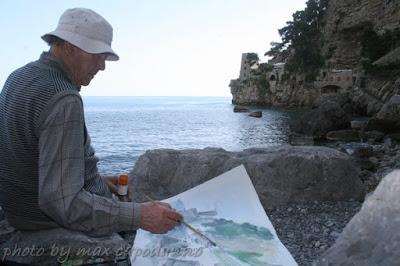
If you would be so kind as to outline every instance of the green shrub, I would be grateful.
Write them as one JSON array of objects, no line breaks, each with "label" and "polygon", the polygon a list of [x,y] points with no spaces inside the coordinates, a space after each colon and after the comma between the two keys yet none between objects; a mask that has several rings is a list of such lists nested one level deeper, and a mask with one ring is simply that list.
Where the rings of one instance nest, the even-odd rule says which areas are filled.
[{"label": "green shrub", "polygon": [[256,84],[256,85],[258,89],[258,93],[259,97],[263,97],[267,94],[269,94],[271,93],[270,88],[270,84],[266,77],[266,75],[264,75],[257,79]]}]

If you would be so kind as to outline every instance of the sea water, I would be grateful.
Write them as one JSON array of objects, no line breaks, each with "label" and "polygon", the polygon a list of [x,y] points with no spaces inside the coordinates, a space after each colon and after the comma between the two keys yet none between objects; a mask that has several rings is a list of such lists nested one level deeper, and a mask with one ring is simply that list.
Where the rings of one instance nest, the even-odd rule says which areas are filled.
[{"label": "sea water", "polygon": [[96,153],[100,160],[98,166],[101,174],[116,174],[129,172],[133,167],[136,161],[146,150],[163,148],[174,149],[201,149],[207,147],[217,147],[232,151],[237,151],[253,147],[266,147],[288,143],[289,139],[289,122],[293,114],[287,111],[265,108],[252,107],[251,110],[262,110],[262,118],[249,117],[246,113],[234,113],[230,97],[93,97],[84,97],[84,103],[86,124]]}]

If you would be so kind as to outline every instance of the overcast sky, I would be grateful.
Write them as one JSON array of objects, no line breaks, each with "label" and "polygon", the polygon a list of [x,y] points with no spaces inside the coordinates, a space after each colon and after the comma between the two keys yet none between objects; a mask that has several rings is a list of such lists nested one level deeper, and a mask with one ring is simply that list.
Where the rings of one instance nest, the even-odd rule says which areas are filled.
[{"label": "overcast sky", "polygon": [[1,54],[0,79],[1,89],[9,73],[17,68],[38,58],[41,52],[48,49],[47,45],[41,40],[40,36],[55,29],[60,16],[65,9],[75,7],[84,7],[93,9],[107,19],[114,27],[114,38],[112,46],[121,58],[119,62],[107,62],[105,71],[98,74],[88,87],[83,87],[81,91],[82,95],[106,96],[230,96],[229,81],[239,76],[241,53],[248,52],[257,52],[261,60],[265,60],[263,54],[268,50],[270,41],[280,41],[277,30],[285,25],[295,11],[304,9],[306,0],[142,0],[125,0],[106,1],[96,0],[44,1],[0,0],[0,9],[3,13],[0,17]]}]

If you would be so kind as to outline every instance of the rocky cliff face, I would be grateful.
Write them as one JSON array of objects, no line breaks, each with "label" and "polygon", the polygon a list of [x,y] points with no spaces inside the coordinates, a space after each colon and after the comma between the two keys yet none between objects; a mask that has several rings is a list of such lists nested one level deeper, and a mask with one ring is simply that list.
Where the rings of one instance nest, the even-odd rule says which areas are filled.
[{"label": "rocky cliff face", "polygon": [[[318,98],[319,94],[311,84],[307,84],[303,82],[301,76],[291,76],[285,75],[284,63],[268,64],[254,64],[250,65],[248,61],[242,59],[242,65],[241,69],[249,69],[251,66],[251,70],[244,74],[241,72],[240,77],[231,81],[229,85],[231,89],[232,99],[232,104],[245,105],[255,105],[278,106],[286,107],[307,106],[311,106],[314,101]],[[241,58],[246,57],[247,53],[244,53]]]},{"label": "rocky cliff face", "polygon": [[[274,64],[267,68],[262,68],[258,71],[249,72],[247,76],[241,75],[239,79],[232,80],[230,86],[234,104],[243,104],[247,105],[258,104],[287,107],[311,107],[317,105],[327,99],[347,97],[351,99],[354,113],[360,115],[375,115],[380,109],[391,97],[399,92],[400,86],[400,69],[392,69],[382,76],[372,75],[364,71],[362,52],[362,40],[367,30],[372,30],[379,34],[388,31],[400,30],[400,2],[393,0],[348,0],[336,1],[330,0],[321,25],[322,55],[325,59],[325,64],[314,82],[307,81],[305,74],[299,73],[295,76],[285,73],[284,66],[280,66],[280,72],[276,70],[278,64]],[[264,78],[267,82],[259,82]],[[270,62],[276,63],[276,59]]]},{"label": "rocky cliff face", "polygon": [[400,2],[395,0],[343,0],[341,1],[330,1],[325,14],[324,23],[324,27],[322,31],[324,43],[323,49],[324,51],[324,56],[328,58],[327,63],[328,68],[344,69],[351,68],[355,68],[359,67],[361,56],[361,41],[362,36],[367,29],[371,28],[377,32],[382,32],[385,30],[394,30],[400,28]]}]

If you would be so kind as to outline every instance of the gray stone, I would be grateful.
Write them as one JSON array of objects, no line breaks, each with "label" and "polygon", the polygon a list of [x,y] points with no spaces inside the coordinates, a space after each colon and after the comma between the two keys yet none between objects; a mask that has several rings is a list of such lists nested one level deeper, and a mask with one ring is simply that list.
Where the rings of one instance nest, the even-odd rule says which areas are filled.
[{"label": "gray stone", "polygon": [[370,116],[372,116],[376,114],[380,111],[383,106],[383,104],[379,102],[373,101],[371,101],[367,103],[367,112],[366,114]]},{"label": "gray stone", "polygon": [[347,154],[325,147],[297,147],[288,145],[261,149],[249,149],[239,152],[229,152],[222,149],[210,148],[199,150],[174,150],[168,149],[150,150],[140,157],[136,163],[130,179],[136,190],[136,200],[145,201],[146,194],[156,199],[162,199],[170,197],[192,188],[241,164],[245,166],[264,207],[269,208],[286,205],[291,202],[304,202],[316,200],[320,201],[343,200],[352,198],[363,199],[363,185],[358,177],[359,169]]},{"label": "gray stone", "polygon": [[387,133],[396,132],[400,132],[400,95],[394,95],[380,110],[374,117],[370,119],[366,128],[366,131],[376,130],[381,131]]},{"label": "gray stone", "polygon": [[371,139],[375,141],[376,142],[382,142],[385,135],[384,133],[379,131],[373,130],[374,131],[370,131],[364,132],[363,137],[367,139]]},{"label": "gray stone", "polygon": [[6,241],[11,237],[15,230],[12,226],[10,226],[8,222],[5,218],[5,215],[3,210],[1,206],[0,207],[0,244]]},{"label": "gray stone", "polygon": [[374,65],[385,66],[390,66],[396,64],[400,64],[400,47],[398,47],[396,48],[380,58],[373,63]]},{"label": "gray stone", "polygon": [[385,139],[384,137],[383,143],[385,148],[389,148],[392,147],[393,143],[391,138],[390,137],[386,137]]},{"label": "gray stone", "polygon": [[360,140],[359,132],[355,130],[351,129],[345,129],[343,130],[331,131],[327,133],[326,138],[327,140],[340,141],[344,141],[348,142],[352,141],[356,141]]},{"label": "gray stone", "polygon": [[372,156],[373,154],[373,148],[371,145],[365,144],[361,144],[356,146],[355,146],[353,150],[351,155],[357,158],[368,158]]},{"label": "gray stone", "polygon": [[234,106],[234,107],[233,111],[236,112],[249,112],[250,110],[248,108],[240,106]]},{"label": "gray stone", "polygon": [[368,122],[367,120],[363,121],[358,120],[355,120],[351,121],[351,128],[353,129],[360,130],[365,128]]},{"label": "gray stone", "polygon": [[400,133],[393,133],[386,135],[393,140],[396,141],[400,142]]},{"label": "gray stone", "polygon": [[293,145],[305,146],[310,146],[314,145],[314,140],[313,136],[309,136],[296,134],[291,134],[290,139],[290,144]]},{"label": "gray stone", "polygon": [[255,112],[251,112],[249,115],[250,117],[261,118],[262,116],[262,112],[260,111],[253,111]]},{"label": "gray stone", "polygon": [[9,225],[8,221],[5,219],[4,219],[0,221],[0,244],[6,241],[11,238],[14,232],[15,232],[15,228]]},{"label": "gray stone", "polygon": [[101,263],[110,262],[127,259],[130,249],[130,245],[117,234],[104,237],[91,237],[79,232],[69,230],[62,228],[54,228],[56,229],[37,231],[18,231],[12,235],[12,237],[0,246],[0,257],[1,261],[20,263],[31,265],[41,265],[41,266],[62,264],[69,265],[79,265],[93,263]]},{"label": "gray stone", "polygon": [[328,101],[321,105],[317,108],[310,111],[306,113],[292,125],[292,129],[295,133],[314,136],[314,138],[323,139],[328,132],[342,129],[346,129],[350,128],[350,118],[340,106],[340,105],[335,102]]},{"label": "gray stone", "polygon": [[366,158],[356,158],[355,161],[360,167],[361,170],[366,170],[375,172],[377,167],[370,159]]},{"label": "gray stone", "polygon": [[359,213],[357,213],[347,225],[335,243],[315,264],[320,265],[399,265],[400,259],[400,221],[399,217],[400,209],[400,171],[396,170],[385,177],[378,186],[373,194],[367,198]]}]

